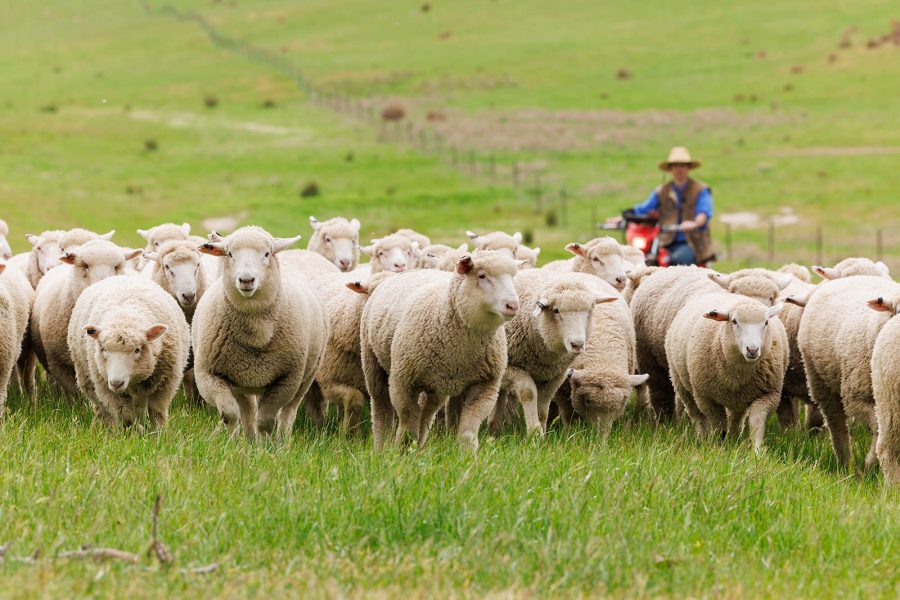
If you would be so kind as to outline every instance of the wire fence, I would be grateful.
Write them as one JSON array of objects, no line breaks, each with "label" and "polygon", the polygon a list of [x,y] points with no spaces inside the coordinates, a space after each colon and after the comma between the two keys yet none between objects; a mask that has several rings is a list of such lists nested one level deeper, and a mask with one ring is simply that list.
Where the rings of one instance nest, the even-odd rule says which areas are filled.
[{"label": "wire fence", "polygon": [[[162,15],[197,25],[217,48],[231,52],[275,70],[292,80],[311,103],[366,124],[377,130],[380,140],[408,145],[422,154],[435,157],[446,165],[469,176],[483,179],[494,185],[509,186],[522,200],[534,202],[534,213],[541,216],[547,225],[569,227],[569,205],[574,196],[567,186],[545,169],[546,161],[521,161],[478,152],[460,145],[426,123],[415,122],[402,113],[392,112],[391,107],[380,107],[371,101],[318,86],[307,77],[299,65],[287,57],[238,38],[223,34],[201,14],[168,5],[156,7],[146,0],[138,0],[146,15]],[[736,262],[814,262],[823,265],[850,255],[874,256],[889,263],[900,255],[900,248],[885,246],[883,229],[862,233],[865,243],[858,243],[859,233],[851,240],[841,239],[822,225],[816,225],[814,232],[779,226],[774,218],[762,226],[768,229],[764,248],[757,243],[736,243],[735,238],[746,238],[739,229],[725,223],[715,224],[719,259]],[[590,240],[598,234],[597,202],[585,199],[590,205],[590,220],[578,226]],[[893,266],[900,268],[900,260]]]}]

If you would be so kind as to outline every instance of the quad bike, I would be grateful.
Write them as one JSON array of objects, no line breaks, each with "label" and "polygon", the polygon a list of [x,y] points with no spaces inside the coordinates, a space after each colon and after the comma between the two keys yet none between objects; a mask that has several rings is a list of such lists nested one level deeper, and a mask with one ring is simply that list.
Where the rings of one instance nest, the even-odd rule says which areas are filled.
[{"label": "quad bike", "polygon": [[[631,210],[627,210],[622,212],[622,219],[616,224],[599,224],[598,228],[604,230],[617,230],[625,232],[626,243],[641,250],[645,254],[647,266],[669,267],[670,263],[669,251],[659,243],[659,233],[664,232],[678,232],[682,230],[680,225],[659,225],[659,211],[652,211],[646,215],[641,216]],[[701,267],[706,267],[709,263],[698,263]]]}]

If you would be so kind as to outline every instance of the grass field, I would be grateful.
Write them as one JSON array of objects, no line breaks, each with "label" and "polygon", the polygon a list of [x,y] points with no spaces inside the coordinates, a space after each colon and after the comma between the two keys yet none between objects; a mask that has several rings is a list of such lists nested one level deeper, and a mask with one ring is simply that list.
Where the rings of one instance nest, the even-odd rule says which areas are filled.
[{"label": "grass field", "polygon": [[[826,260],[874,250],[874,228],[883,227],[889,263],[900,269],[896,189],[900,144],[900,113],[896,105],[900,48],[890,43],[867,49],[866,42],[889,31],[897,8],[890,2],[717,3],[605,2],[472,1],[379,3],[369,0],[173,2],[207,16],[222,31],[292,58],[323,89],[357,96],[377,106],[401,102],[413,118],[481,156],[541,165],[547,189],[564,184],[572,192],[568,225],[550,226],[526,191],[454,169],[444,160],[383,139],[375,128],[313,105],[280,73],[215,48],[198,28],[117,0],[6,0],[0,11],[0,217],[10,222],[14,249],[25,250],[24,232],[84,225],[103,231],[116,227],[120,244],[140,244],[134,229],[165,221],[190,221],[199,232],[207,218],[228,217],[265,226],[278,235],[309,234],[308,215],[353,214],[371,236],[409,225],[445,242],[460,242],[466,228],[529,231],[547,258],[561,257],[564,242],[587,239],[592,206],[601,217],[642,199],[661,178],[654,165],[674,143],[685,143],[705,161],[700,175],[713,186],[719,213],[749,210],[765,218],[789,205],[802,222],[779,230],[778,255],[812,261],[812,233],[819,222],[827,228]],[[619,424],[606,445],[588,429],[554,430],[540,443],[515,433],[484,441],[477,457],[460,454],[453,440],[438,434],[423,452],[372,454],[370,440],[347,441],[302,425],[288,448],[254,447],[216,431],[214,416],[177,401],[169,427],[162,435],[112,435],[91,424],[88,409],[68,407],[45,391],[38,409],[13,396],[0,433],[0,542],[12,544],[0,566],[0,596],[204,597],[284,595],[539,596],[897,597],[900,593],[900,505],[877,473],[859,477],[838,473],[827,438],[769,428],[766,454],[755,458],[746,441],[729,445],[697,440],[684,424],[659,429],[633,416]],[[51,558],[86,543],[143,553],[149,542],[154,495],[164,496],[159,535],[176,557],[168,571],[146,558],[139,565],[76,563]],[[763,259],[764,228],[734,233],[740,257]],[[314,180],[322,195],[303,199],[298,190]],[[219,563],[211,575],[184,574],[182,570]],[[854,449],[860,462],[869,437],[859,430]],[[442,112],[444,121],[425,121],[427,111]],[[39,550],[36,563],[19,561]]]}]

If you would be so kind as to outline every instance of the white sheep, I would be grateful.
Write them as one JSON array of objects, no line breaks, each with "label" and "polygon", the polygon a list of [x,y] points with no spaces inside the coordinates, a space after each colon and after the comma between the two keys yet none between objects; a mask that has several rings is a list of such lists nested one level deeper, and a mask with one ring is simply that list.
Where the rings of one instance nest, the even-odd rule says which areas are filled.
[{"label": "white sheep", "polygon": [[71,399],[78,395],[74,369],[66,341],[69,322],[74,305],[81,293],[89,286],[108,277],[126,274],[126,262],[141,254],[141,249],[123,249],[105,240],[93,240],[80,245],[73,244],[60,260],[63,264],[49,271],[41,280],[37,288],[32,316],[30,333],[35,352],[49,375]]},{"label": "white sheep", "polygon": [[851,417],[866,423],[874,435],[865,460],[866,469],[877,462],[876,450],[878,430],[872,386],[871,363],[876,338],[890,316],[888,310],[871,310],[867,305],[867,301],[877,309],[885,309],[877,304],[879,298],[891,298],[900,291],[900,285],[885,277],[867,275],[845,276],[821,284],[811,295],[805,305],[798,330],[797,340],[807,379],[811,399],[821,410],[828,428],[835,453],[840,464],[845,467],[850,464],[851,456],[850,436],[847,418]]},{"label": "white sheep", "polygon": [[886,277],[890,277],[889,269],[886,264],[881,261],[874,262],[866,258],[856,257],[853,257],[842,260],[833,267],[813,266],[812,270],[821,277],[826,280],[830,280],[859,275],[864,275]]},{"label": "white sheep", "polygon": [[103,234],[98,234],[92,231],[81,228],[74,228],[63,232],[59,239],[59,247],[61,255],[73,250],[79,246],[94,240],[101,240],[110,241],[115,233],[115,229]]},{"label": "white sheep", "polygon": [[369,297],[361,318],[361,349],[363,369],[371,402],[375,449],[380,450],[389,436],[395,411],[399,419],[396,441],[416,440],[421,448],[425,443],[435,414],[453,396],[463,397],[457,432],[462,445],[477,449],[477,434],[481,424],[493,410],[507,361],[507,346],[503,325],[520,310],[513,279],[517,271],[517,264],[504,254],[493,251],[482,251],[461,257],[454,273],[426,270],[418,270],[393,276],[382,282]]},{"label": "white sheep", "polygon": [[359,263],[360,248],[359,241],[360,222],[355,218],[349,221],[341,217],[336,217],[320,223],[314,216],[310,216],[309,220],[314,232],[308,243],[307,250],[319,253],[331,262],[343,272],[351,271],[357,267]]},{"label": "white sheep", "polygon": [[9,229],[6,221],[0,219],[0,259],[8,260],[14,256],[8,241]]},{"label": "white sheep", "polygon": [[[310,277],[322,274],[335,274],[340,273],[340,269],[320,253],[308,250],[295,249],[293,250],[286,250],[279,253],[279,260],[280,264],[290,268],[292,272],[299,272],[306,276]],[[210,238],[214,241],[221,241],[225,238]]]},{"label": "white sheep", "polygon": [[520,269],[536,268],[539,257],[541,251],[540,247],[531,248],[521,245],[515,250],[515,258],[520,261]]},{"label": "white sheep", "polygon": [[[416,268],[425,269],[436,269],[441,261],[448,253],[455,250],[449,246],[442,244],[432,244],[423,248],[418,251],[418,259],[416,264]],[[462,244],[457,250],[461,251],[460,256],[468,252],[468,244]]]},{"label": "white sheep", "polygon": [[595,292],[596,280],[591,276],[579,273],[554,273],[537,269],[526,269],[515,277],[516,292],[524,309],[506,324],[508,368],[502,383],[500,395],[490,426],[494,431],[503,426],[503,417],[508,411],[505,403],[515,398],[522,405],[527,432],[543,435],[546,428],[549,406],[565,377],[567,370],[576,356],[582,353],[591,334],[592,314],[595,304],[621,301],[619,294],[611,290],[607,293]]},{"label": "white sheep", "polygon": [[778,407],[788,358],[788,342],[783,326],[777,317],[783,305],[766,306],[756,300],[723,292],[695,295],[677,314],[666,335],[665,346],[672,382],[685,410],[699,434],[726,433],[730,436],[740,435],[746,417],[755,451],[762,449],[766,418]]},{"label": "white sheep", "polygon": [[[34,298],[34,292],[24,274],[16,268],[7,268],[6,261],[0,258],[0,420],[4,414],[9,384],[17,363],[22,352],[28,325],[30,312]],[[26,373],[20,369],[18,373],[20,386],[29,397],[34,399],[34,375],[32,362],[30,372]]]},{"label": "white sheep", "polygon": [[189,327],[179,306],[171,296],[155,284],[138,277],[110,277],[87,288],[77,299],[69,324],[67,338],[79,388],[91,403],[95,415],[111,427],[135,426],[140,430],[146,416],[155,430],[165,426],[171,401],[181,383],[190,350],[190,336]]},{"label": "white sheep", "polygon": [[43,231],[40,235],[26,234],[26,238],[33,248],[30,252],[18,254],[8,261],[8,265],[17,267],[25,274],[31,285],[35,290],[43,275],[52,268],[58,265],[61,254],[59,243],[59,238],[65,232],[57,230]]},{"label": "white sheep", "polygon": [[630,303],[631,311],[634,318],[637,346],[638,371],[649,375],[648,381],[651,405],[658,419],[667,420],[674,416],[676,407],[675,396],[669,377],[669,367],[665,349],[665,337],[677,313],[693,295],[725,290],[753,298],[768,306],[773,305],[780,290],[788,285],[790,277],[785,275],[783,281],[764,270],[743,270],[726,276],[707,269],[694,266],[676,266],[655,271],[643,278],[634,293]]},{"label": "white sheep", "polygon": [[246,437],[254,441],[260,432],[268,436],[277,430],[284,441],[289,439],[300,403],[311,384],[324,354],[329,330],[327,317],[319,297],[300,274],[281,267],[278,254],[298,241],[300,236],[292,238],[274,238],[262,228],[251,226],[241,228],[219,241],[206,242],[201,251],[219,257],[224,263],[221,275],[204,294],[197,307],[193,321],[194,377],[202,397],[218,409],[228,430],[233,433],[237,430],[239,417]]},{"label": "white sheep", "polygon": [[369,264],[371,275],[383,271],[402,272],[414,268],[417,262],[418,242],[410,241],[407,237],[397,234],[392,234],[382,238],[373,240],[369,246],[362,247],[361,251],[372,258]]},{"label": "white sheep", "polygon": [[501,231],[497,231],[484,235],[480,235],[471,231],[467,231],[466,235],[471,239],[476,250],[491,250],[500,251],[508,254],[509,258],[514,259],[522,239],[522,235],[519,231],[511,235]]},{"label": "white sheep", "polygon": [[554,261],[543,266],[543,269],[555,271],[569,271],[593,274],[610,284],[619,291],[624,290],[627,282],[626,265],[623,248],[616,240],[610,237],[599,237],[584,244],[578,243],[570,243],[564,248],[574,255],[572,259]]},{"label": "white sheep", "polygon": [[415,242],[420,249],[428,246],[432,244],[431,240],[426,236],[414,230],[406,228],[401,228],[394,232],[393,235],[399,235],[405,237],[411,242]]},{"label": "white sheep", "polygon": [[896,317],[900,309],[900,295],[896,295],[891,298],[883,298],[869,306],[886,311],[891,318],[881,329],[872,352],[871,368],[876,417],[878,426],[878,438],[876,448],[876,454],[887,483],[893,486],[900,486],[900,369],[896,358],[900,355],[900,318]]},{"label": "white sheep", "polygon": [[[144,254],[157,251],[163,243],[170,241],[189,240],[191,228],[190,224],[186,222],[180,225],[173,223],[166,223],[155,226],[148,229],[138,229],[137,233],[147,241],[147,243],[144,249]],[[150,264],[145,256],[141,256],[138,261],[136,269],[142,271],[149,263],[151,268],[155,268],[154,265]]]}]

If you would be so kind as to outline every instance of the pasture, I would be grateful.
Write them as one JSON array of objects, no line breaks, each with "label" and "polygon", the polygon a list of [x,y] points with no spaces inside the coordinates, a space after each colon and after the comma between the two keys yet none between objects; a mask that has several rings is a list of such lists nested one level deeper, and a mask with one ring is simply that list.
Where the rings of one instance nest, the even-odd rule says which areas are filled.
[{"label": "pasture", "polygon": [[[780,238],[779,253],[810,262],[815,225],[840,233],[825,248],[830,263],[854,250],[871,256],[875,228],[885,228],[885,262],[900,269],[895,185],[900,146],[896,101],[900,48],[890,40],[870,49],[866,42],[890,32],[897,8],[888,2],[748,2],[736,8],[707,0],[674,9],[669,3],[567,2],[549,12],[544,2],[408,2],[181,1],[179,7],[198,11],[223,31],[291,57],[317,85],[380,105],[402,103],[416,122],[438,129],[473,153],[535,166],[550,184],[572,190],[568,224],[551,224],[552,199],[538,215],[527,190],[452,168],[446,160],[385,139],[378,128],[308,103],[292,82],[266,67],[214,48],[197,26],[143,11],[139,4],[106,0],[84,2],[8,0],[0,12],[0,216],[10,224],[14,251],[28,249],[22,233],[81,225],[101,232],[117,228],[116,242],[143,246],[134,229],[168,221],[190,221],[195,230],[254,222],[281,236],[311,233],[307,217],[355,216],[363,223],[363,240],[406,225],[456,246],[466,229],[527,231],[546,259],[565,257],[564,243],[588,239],[592,206],[603,217],[644,198],[661,176],[654,166],[677,140],[705,161],[699,176],[713,185],[719,214],[749,210],[765,218],[789,206],[801,221]],[[781,430],[771,418],[764,455],[754,456],[746,439],[729,444],[697,439],[687,423],[659,427],[629,412],[605,443],[588,427],[552,428],[544,440],[527,439],[521,430],[483,440],[477,456],[461,453],[454,438],[438,432],[423,451],[373,453],[371,438],[342,439],[333,419],[322,432],[301,421],[288,447],[227,438],[213,414],[176,398],[169,425],[160,435],[113,434],[92,421],[88,406],[71,406],[42,386],[38,407],[12,394],[0,438],[0,597],[87,595],[100,597],[387,596],[539,596],[896,597],[900,592],[900,506],[879,473],[841,473],[826,435]],[[84,544],[117,548],[141,555],[137,565],[57,559]],[[765,228],[735,231],[741,255],[721,268],[764,263]],[[175,557],[168,568],[147,557],[153,500],[162,495],[158,535]],[[860,464],[870,436],[854,428],[854,456]],[[300,196],[311,181],[320,195]],[[218,564],[208,575],[189,570]]]}]

